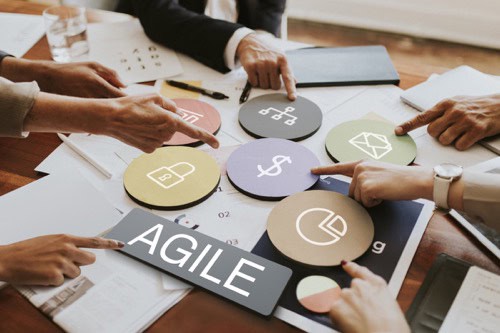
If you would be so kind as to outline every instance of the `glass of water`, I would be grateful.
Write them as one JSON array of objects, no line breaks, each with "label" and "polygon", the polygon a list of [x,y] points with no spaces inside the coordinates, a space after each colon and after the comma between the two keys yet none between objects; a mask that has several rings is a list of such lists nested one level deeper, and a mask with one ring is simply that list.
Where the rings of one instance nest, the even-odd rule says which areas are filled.
[{"label": "glass of water", "polygon": [[87,38],[87,28],[86,9],[82,7],[57,6],[46,9],[43,13],[46,29],[46,33],[52,57],[57,62],[69,62],[77,60],[84,60],[88,57],[89,48]]}]

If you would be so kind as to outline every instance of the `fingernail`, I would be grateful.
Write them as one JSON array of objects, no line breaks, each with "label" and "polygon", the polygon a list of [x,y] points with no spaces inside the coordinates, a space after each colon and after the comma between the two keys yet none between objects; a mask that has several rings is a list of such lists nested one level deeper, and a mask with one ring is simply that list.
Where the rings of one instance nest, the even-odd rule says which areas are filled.
[{"label": "fingernail", "polygon": [[119,248],[123,248],[125,245],[125,243],[121,241],[116,241],[117,244]]},{"label": "fingernail", "polygon": [[399,126],[395,128],[395,133],[398,135],[402,133],[403,129],[401,126]]},{"label": "fingernail", "polygon": [[344,266],[348,263],[347,262],[346,260],[341,260],[341,265]]}]

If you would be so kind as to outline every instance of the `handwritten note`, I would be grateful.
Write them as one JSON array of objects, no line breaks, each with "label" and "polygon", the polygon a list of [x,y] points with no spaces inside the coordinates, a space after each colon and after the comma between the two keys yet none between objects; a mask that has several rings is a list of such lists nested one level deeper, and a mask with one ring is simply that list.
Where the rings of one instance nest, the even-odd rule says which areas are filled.
[{"label": "handwritten note", "polygon": [[175,52],[152,41],[146,36],[138,20],[125,21],[127,22],[89,25],[88,30],[90,50],[90,59],[101,63],[115,70],[126,83],[131,83],[144,82],[172,76],[182,73],[182,67]]},{"label": "handwritten note", "polygon": [[439,331],[441,333],[468,333],[472,332],[483,333],[490,333],[497,332],[500,325],[500,276],[474,266],[470,268],[454,301]]}]

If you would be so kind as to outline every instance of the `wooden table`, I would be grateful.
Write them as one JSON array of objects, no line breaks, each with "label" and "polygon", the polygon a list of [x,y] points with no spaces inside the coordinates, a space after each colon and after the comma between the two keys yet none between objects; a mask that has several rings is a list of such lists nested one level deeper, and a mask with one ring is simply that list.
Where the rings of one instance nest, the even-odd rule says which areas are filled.
[{"label": "wooden table", "polygon": [[[297,332],[297,329],[275,318],[265,319],[200,290],[195,290],[153,324],[148,331],[153,332],[193,332],[204,331],[223,332],[227,331],[244,332]],[[500,273],[499,262],[479,243],[447,217],[434,215],[429,224],[415,255],[398,297],[398,301],[404,311],[408,309],[426,274],[438,254],[444,252],[494,272]],[[60,141],[55,134],[41,134],[33,133],[26,139],[0,139],[0,196],[43,177],[33,170],[43,160],[59,145]],[[34,307],[13,288],[9,286],[0,291],[0,332],[53,332],[62,330]],[[442,73],[445,69],[416,64],[402,64],[394,61],[401,76],[401,87],[405,89],[426,80],[429,74],[435,72]],[[0,0],[0,11],[5,12],[32,14],[41,14],[45,6],[26,2],[10,0]],[[50,59],[47,42],[44,37],[26,54],[25,59]],[[117,21],[126,20],[130,17],[115,13],[94,10],[89,12],[89,21]]]}]

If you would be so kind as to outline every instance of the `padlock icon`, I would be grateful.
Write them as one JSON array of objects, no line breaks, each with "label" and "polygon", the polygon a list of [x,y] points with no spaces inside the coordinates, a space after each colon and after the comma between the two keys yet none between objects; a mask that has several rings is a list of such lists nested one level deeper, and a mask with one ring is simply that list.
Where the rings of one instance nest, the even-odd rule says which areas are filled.
[{"label": "padlock icon", "polygon": [[187,176],[191,174],[196,170],[195,166],[187,162],[179,162],[170,166],[164,166],[154,170],[147,174],[147,177],[163,188],[165,189],[169,189],[183,182]]}]

